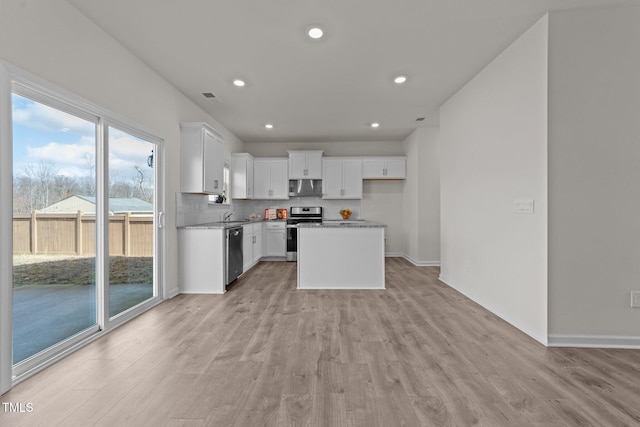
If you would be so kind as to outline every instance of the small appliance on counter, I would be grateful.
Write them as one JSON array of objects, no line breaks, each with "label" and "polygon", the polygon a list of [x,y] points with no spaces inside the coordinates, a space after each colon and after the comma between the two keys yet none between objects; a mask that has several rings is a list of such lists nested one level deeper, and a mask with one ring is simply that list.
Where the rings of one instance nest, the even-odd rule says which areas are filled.
[{"label": "small appliance on counter", "polygon": [[265,220],[286,220],[288,217],[288,212],[286,208],[265,208],[265,212],[264,217]]}]

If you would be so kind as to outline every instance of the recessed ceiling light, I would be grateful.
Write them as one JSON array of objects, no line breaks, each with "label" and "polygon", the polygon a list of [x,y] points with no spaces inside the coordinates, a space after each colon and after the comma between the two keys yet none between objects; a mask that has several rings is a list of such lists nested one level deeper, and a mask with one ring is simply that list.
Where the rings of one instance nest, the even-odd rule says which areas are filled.
[{"label": "recessed ceiling light", "polygon": [[322,38],[324,34],[324,30],[319,26],[315,25],[308,27],[307,32],[308,36],[313,39],[318,39]]},{"label": "recessed ceiling light", "polygon": [[406,82],[408,78],[408,76],[404,75],[399,75],[394,78],[394,83],[398,84],[402,84]]},{"label": "recessed ceiling light", "polygon": [[380,123],[376,122],[374,122],[369,125],[373,128],[378,128],[380,125]]},{"label": "recessed ceiling light", "polygon": [[268,129],[273,129],[274,125],[270,123],[268,123],[263,126]]},{"label": "recessed ceiling light", "polygon": [[240,79],[235,79],[233,82],[234,85],[238,87],[242,87],[245,86],[245,81],[244,81]]}]

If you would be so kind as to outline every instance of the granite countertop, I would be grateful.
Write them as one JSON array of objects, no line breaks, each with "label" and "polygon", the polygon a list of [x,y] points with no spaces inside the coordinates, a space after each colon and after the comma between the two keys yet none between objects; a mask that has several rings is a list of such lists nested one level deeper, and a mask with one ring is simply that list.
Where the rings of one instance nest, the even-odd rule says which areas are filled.
[{"label": "granite countertop", "polygon": [[223,221],[219,221],[207,223],[190,225],[182,226],[177,228],[188,229],[225,229],[237,227],[256,222],[260,222],[264,220],[260,219],[257,219],[255,220],[241,220]]},{"label": "granite countertop", "polygon": [[326,220],[321,223],[301,223],[297,225],[297,228],[383,228],[387,225],[368,221],[358,220]]}]

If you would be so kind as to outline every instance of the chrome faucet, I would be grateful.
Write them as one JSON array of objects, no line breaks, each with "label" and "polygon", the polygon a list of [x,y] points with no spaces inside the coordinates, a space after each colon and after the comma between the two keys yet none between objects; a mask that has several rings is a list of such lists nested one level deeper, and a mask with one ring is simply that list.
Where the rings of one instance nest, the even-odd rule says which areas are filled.
[{"label": "chrome faucet", "polygon": [[223,218],[222,220],[225,221],[231,220],[230,219],[233,214],[233,213],[228,211],[224,213]]}]

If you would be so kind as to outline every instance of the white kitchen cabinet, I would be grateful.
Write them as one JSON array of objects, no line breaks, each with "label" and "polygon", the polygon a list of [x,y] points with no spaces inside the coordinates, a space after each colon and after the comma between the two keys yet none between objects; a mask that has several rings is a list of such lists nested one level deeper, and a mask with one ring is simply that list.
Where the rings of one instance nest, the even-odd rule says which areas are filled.
[{"label": "white kitchen cabinet", "polygon": [[323,150],[294,150],[288,151],[289,155],[289,179],[322,179],[322,158]]},{"label": "white kitchen cabinet", "polygon": [[271,199],[284,200],[289,198],[288,193],[288,158],[254,158],[254,199]]},{"label": "white kitchen cabinet", "polygon": [[181,179],[180,184],[181,192],[188,193],[222,194],[224,187],[224,142],[222,138],[215,130],[205,123],[201,122],[181,123]]},{"label": "white kitchen cabinet", "polygon": [[367,157],[363,158],[363,179],[406,179],[406,157],[402,156],[394,156],[392,157]]},{"label": "white kitchen cabinet", "polygon": [[286,222],[282,221],[275,222],[265,222],[265,245],[263,255],[267,257],[286,257]]},{"label": "white kitchen cabinet", "polygon": [[231,197],[234,199],[252,199],[254,196],[254,159],[249,153],[232,153],[231,164]]},{"label": "white kitchen cabinet", "polygon": [[251,268],[259,261],[263,254],[263,226],[262,222],[256,222],[243,225],[243,271],[246,272]]},{"label": "white kitchen cabinet", "polygon": [[360,158],[350,158],[331,157],[323,159],[323,199],[362,199],[362,162]]},{"label": "white kitchen cabinet", "polygon": [[204,229],[200,228],[186,228],[178,230],[179,288],[182,293],[200,293],[221,294],[225,292],[225,275],[226,271],[225,262],[225,247],[226,241],[225,230],[221,228]]}]

